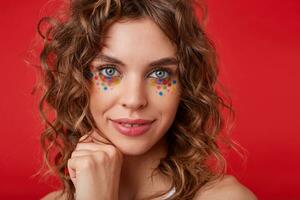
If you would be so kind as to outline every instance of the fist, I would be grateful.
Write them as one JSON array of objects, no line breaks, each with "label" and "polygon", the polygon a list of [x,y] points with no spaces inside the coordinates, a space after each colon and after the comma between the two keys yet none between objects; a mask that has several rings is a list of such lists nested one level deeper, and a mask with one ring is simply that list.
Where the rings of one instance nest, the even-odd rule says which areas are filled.
[{"label": "fist", "polygon": [[86,135],[80,138],[78,143],[75,149],[72,153],[71,157],[68,161],[68,170],[72,181],[75,187],[76,191],[75,196],[76,200],[118,200],[119,183],[123,160],[123,156],[119,149],[118,149],[111,143],[103,137],[99,135],[94,131],[90,137]]}]

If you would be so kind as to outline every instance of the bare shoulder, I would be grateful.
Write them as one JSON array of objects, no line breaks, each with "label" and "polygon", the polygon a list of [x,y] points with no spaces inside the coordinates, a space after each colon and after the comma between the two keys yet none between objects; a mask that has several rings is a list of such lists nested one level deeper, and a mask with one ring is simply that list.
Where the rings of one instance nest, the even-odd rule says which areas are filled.
[{"label": "bare shoulder", "polygon": [[54,191],[49,193],[42,198],[41,200],[65,200],[67,199],[65,194],[62,195],[62,190],[57,190],[59,191]]},{"label": "bare shoulder", "polygon": [[256,196],[246,187],[239,182],[234,176],[226,175],[221,179],[217,181],[206,185],[197,192],[195,198],[194,196],[194,200],[257,200]]}]

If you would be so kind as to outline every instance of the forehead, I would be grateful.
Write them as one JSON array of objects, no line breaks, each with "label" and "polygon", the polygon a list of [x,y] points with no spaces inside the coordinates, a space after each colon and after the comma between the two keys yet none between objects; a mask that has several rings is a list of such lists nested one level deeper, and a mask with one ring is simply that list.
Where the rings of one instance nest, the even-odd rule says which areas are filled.
[{"label": "forehead", "polygon": [[105,45],[102,50],[102,53],[117,56],[121,59],[130,58],[134,57],[144,59],[158,59],[156,58],[171,56],[176,54],[176,46],[169,39],[164,33],[152,20],[148,18],[141,18],[143,19],[121,21],[114,23],[108,30],[104,41]]}]

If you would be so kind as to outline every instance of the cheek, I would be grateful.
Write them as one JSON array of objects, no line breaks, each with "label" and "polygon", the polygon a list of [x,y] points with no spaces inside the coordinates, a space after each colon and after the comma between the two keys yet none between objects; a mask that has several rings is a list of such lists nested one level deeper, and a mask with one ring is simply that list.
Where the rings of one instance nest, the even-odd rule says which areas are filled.
[{"label": "cheek", "polygon": [[94,85],[90,96],[90,110],[93,118],[95,122],[96,127],[103,133],[105,133],[106,125],[106,120],[108,116],[106,115],[107,111],[111,108],[113,103],[111,95],[108,95],[109,92],[99,92],[99,88]]},{"label": "cheek", "polygon": [[104,76],[100,74],[101,75],[96,75],[93,77],[95,84],[99,91],[104,92],[110,91],[114,89],[115,87],[116,86],[120,84],[120,78],[116,77],[110,77],[112,78],[106,77]]},{"label": "cheek", "polygon": [[180,99],[180,92],[179,85],[177,79],[173,78],[173,79],[163,81],[155,80],[156,79],[150,80],[149,87],[151,91],[151,101],[156,109],[157,110],[162,114],[164,118],[172,118],[174,114],[175,116]]},{"label": "cheek", "polygon": [[149,82],[149,87],[155,92],[158,97],[171,97],[177,94],[178,92],[177,85],[177,81],[174,77],[173,79],[167,79],[163,80],[155,79],[150,79]]}]

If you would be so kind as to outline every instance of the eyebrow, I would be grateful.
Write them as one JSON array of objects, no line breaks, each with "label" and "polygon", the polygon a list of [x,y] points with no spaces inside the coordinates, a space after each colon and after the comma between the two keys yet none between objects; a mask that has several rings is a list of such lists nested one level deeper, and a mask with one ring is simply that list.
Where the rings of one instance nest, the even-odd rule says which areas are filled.
[{"label": "eyebrow", "polygon": [[[150,63],[149,64],[150,67],[152,67],[160,65],[176,65],[178,64],[178,60],[174,57],[165,57],[157,60],[153,61]],[[121,61],[116,58],[109,56],[108,56],[104,54],[100,54],[96,56],[96,59],[99,59],[103,61],[112,63],[113,64],[117,64],[123,66],[125,66],[125,64]]]}]

